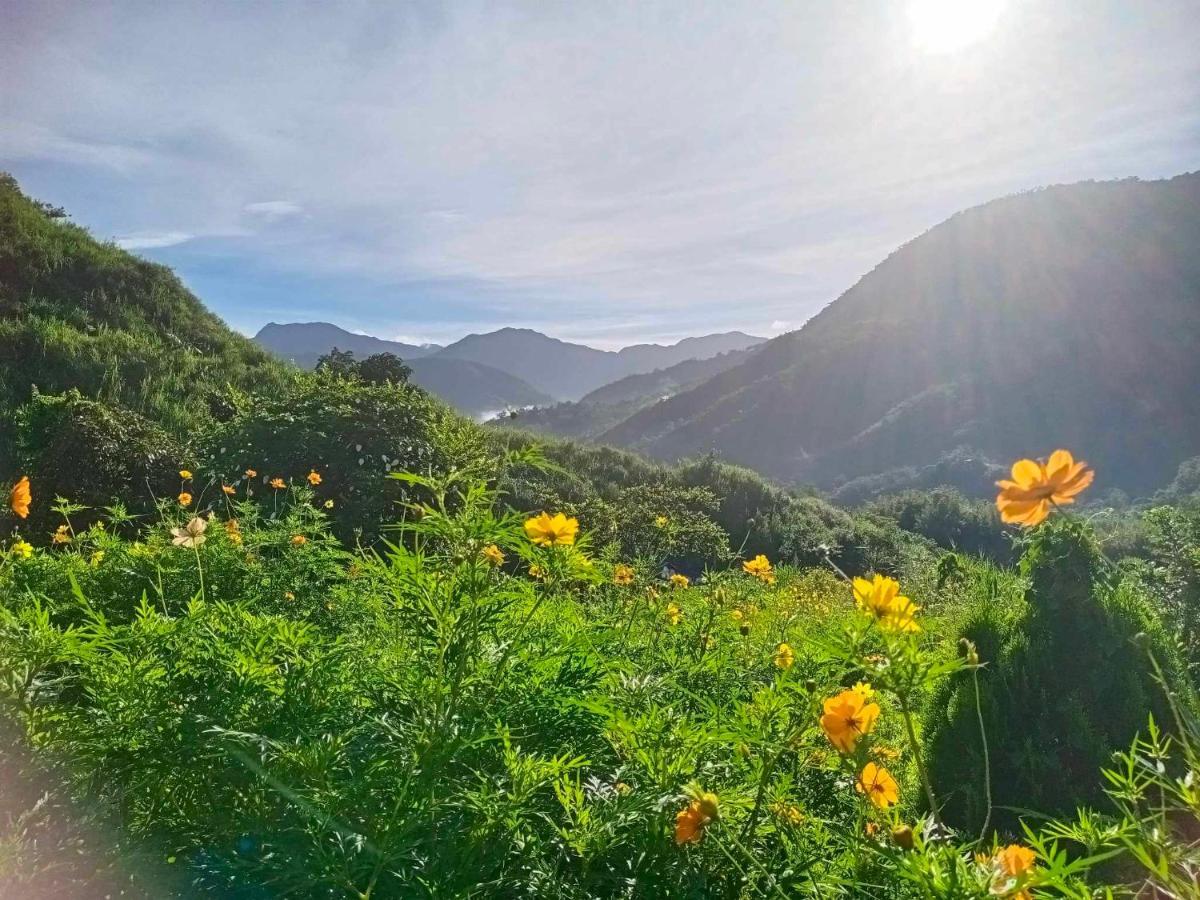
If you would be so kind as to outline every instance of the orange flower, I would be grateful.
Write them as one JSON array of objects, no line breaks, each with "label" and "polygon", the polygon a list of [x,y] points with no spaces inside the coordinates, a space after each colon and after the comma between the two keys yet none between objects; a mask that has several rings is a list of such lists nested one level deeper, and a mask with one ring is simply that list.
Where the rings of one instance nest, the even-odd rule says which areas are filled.
[{"label": "orange flower", "polygon": [[23,519],[28,517],[32,499],[29,478],[23,475],[10,490],[10,506],[15,515]]},{"label": "orange flower", "polygon": [[231,496],[236,493],[236,489],[231,486],[226,484],[222,484],[222,490],[226,495]]},{"label": "orange flower", "polygon": [[690,582],[689,578],[683,574],[675,573],[670,576],[669,582],[673,588],[686,588],[689,586]]},{"label": "orange flower", "polygon": [[322,483],[322,476],[314,470],[311,470],[306,477],[309,485],[316,486]]},{"label": "orange flower", "polygon": [[185,507],[190,505],[193,499],[192,494],[185,491],[179,494],[177,498],[179,504]]},{"label": "orange flower", "polygon": [[625,564],[619,564],[614,567],[613,578],[614,583],[622,586],[630,584],[634,581],[635,573],[633,568]]},{"label": "orange flower", "polygon": [[869,703],[859,690],[850,689],[824,701],[820,725],[830,742],[842,753],[852,753],[860,737],[870,733],[874,728],[881,709],[876,703]]},{"label": "orange flower", "polygon": [[993,857],[993,861],[1001,871],[1010,876],[1015,877],[1025,874],[1033,869],[1036,861],[1036,854],[1032,849],[1018,844],[1010,844],[998,851]]},{"label": "orange flower", "polygon": [[867,796],[873,805],[881,809],[886,809],[897,802],[899,798],[898,784],[888,771],[872,762],[868,762],[860,773],[855,786],[857,791]]},{"label": "orange flower", "polygon": [[702,793],[676,816],[675,839],[678,846],[689,842],[698,842],[703,835],[704,826],[718,817],[719,812],[717,795],[710,793]]},{"label": "orange flower", "polygon": [[298,534],[292,536],[291,543],[295,546],[301,546],[307,543],[307,539],[304,535]]},{"label": "orange flower", "polygon": [[1051,505],[1065,505],[1074,503],[1074,498],[1092,483],[1095,472],[1083,461],[1076,462],[1069,451],[1058,449],[1053,452],[1045,465],[1030,459],[1018,460],[1012,467],[1012,480],[1002,480],[995,483],[1001,489],[995,501],[1003,522],[1032,527],[1042,522],[1048,515]]},{"label": "orange flower", "polygon": [[253,469],[248,468],[244,474],[247,479],[251,479],[257,477],[257,471]]},{"label": "orange flower", "polygon": [[481,550],[481,555],[488,564],[494,567],[497,567],[503,564],[505,560],[505,556],[501,549],[495,544],[490,544]]},{"label": "orange flower", "polygon": [[239,522],[235,519],[230,519],[225,521],[224,526],[225,530],[230,541],[235,545],[241,545],[243,539],[240,530]]},{"label": "orange flower", "polygon": [[577,519],[557,512],[553,517],[543,511],[542,513],[525,521],[524,529],[529,540],[536,545],[547,547],[557,545],[569,546],[574,544],[579,527]]},{"label": "orange flower", "polygon": [[281,490],[286,488],[286,484],[283,479],[279,477],[276,477],[270,480],[269,485],[272,489]]}]

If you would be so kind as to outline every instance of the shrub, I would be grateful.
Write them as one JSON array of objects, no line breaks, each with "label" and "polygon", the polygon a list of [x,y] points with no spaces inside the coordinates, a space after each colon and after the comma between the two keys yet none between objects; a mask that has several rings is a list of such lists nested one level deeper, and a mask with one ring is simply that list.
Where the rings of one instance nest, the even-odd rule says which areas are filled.
[{"label": "shrub", "polygon": [[923,535],[945,549],[984,556],[1003,565],[1009,563],[1013,558],[1012,542],[1003,530],[994,504],[984,501],[970,500],[952,487],[939,487],[928,491],[910,490],[876,499],[866,506],[865,511],[894,522],[903,530]]},{"label": "shrub", "polygon": [[985,666],[979,673],[979,714],[972,673],[961,673],[944,682],[927,707],[926,740],[935,788],[946,804],[943,813],[949,823],[977,831],[989,816],[984,774],[986,769],[978,715],[983,717],[989,753],[994,825],[1012,829],[1021,808],[1058,814],[1102,797],[1095,773],[1137,733],[1150,709],[1164,722],[1167,714],[1138,635],[1142,635],[1178,684],[1181,668],[1166,632],[1128,582],[1110,583],[1110,573],[1087,525],[1060,516],[1033,532],[1020,563],[1025,586],[1023,599],[1003,590],[995,578],[980,581],[982,591],[965,617],[961,636],[974,643]]},{"label": "shrub", "polygon": [[[413,385],[368,384],[356,378],[321,372],[310,374],[297,373],[282,390],[248,396],[229,421],[216,425],[201,446],[207,474],[225,484],[234,484],[248,468],[264,483],[276,478],[301,484],[311,471],[321,476],[316,492],[322,502],[332,501],[331,513],[338,535],[349,540],[357,532],[371,540],[383,524],[404,514],[398,505],[412,498],[412,491],[402,482],[386,479],[387,473],[409,471],[428,475],[485,463],[487,455],[481,431]],[[255,485],[256,494],[270,506],[273,492],[269,486]]]},{"label": "shrub", "polygon": [[[55,495],[92,508],[121,503],[134,515],[153,512],[157,498],[175,496],[179,490],[179,470],[186,460],[186,450],[161,428],[132,411],[83,398],[76,390],[59,396],[37,395],[17,412],[15,434],[17,472],[28,475],[43,502],[36,504],[24,527],[32,534],[48,531],[58,523],[49,505]],[[94,510],[82,512],[72,523],[82,528],[97,515]]]}]

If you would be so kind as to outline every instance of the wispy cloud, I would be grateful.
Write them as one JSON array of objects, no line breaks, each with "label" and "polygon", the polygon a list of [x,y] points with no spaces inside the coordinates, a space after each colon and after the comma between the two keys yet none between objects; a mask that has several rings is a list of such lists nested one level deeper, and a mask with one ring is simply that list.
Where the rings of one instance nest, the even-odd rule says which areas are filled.
[{"label": "wispy cloud", "polygon": [[609,345],[736,327],[759,332],[797,326],[896,246],[962,207],[1041,184],[1090,178],[1165,175],[1200,166],[1200,23],[1191,0],[1144,0],[1136,14],[1079,0],[1055,4],[1006,0],[988,39],[959,53],[925,53],[915,44],[904,5],[880,0],[841,4],[535,4],[474,2],[286,7],[261,4],[124,6],[47,6],[16,0],[0,39],[6,85],[0,96],[0,162],[96,230],[171,261],[234,324],[251,329],[280,310],[338,320],[369,331],[447,337],[500,324],[520,324]]},{"label": "wispy cloud", "polygon": [[193,239],[194,235],[184,232],[171,231],[156,233],[150,232],[136,233],[117,237],[114,242],[123,249],[134,250],[164,248],[178,245]]}]

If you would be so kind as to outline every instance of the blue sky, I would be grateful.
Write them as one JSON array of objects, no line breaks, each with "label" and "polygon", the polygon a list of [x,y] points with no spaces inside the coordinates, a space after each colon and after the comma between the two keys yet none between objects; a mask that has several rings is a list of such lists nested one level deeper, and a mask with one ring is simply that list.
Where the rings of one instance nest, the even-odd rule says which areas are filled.
[{"label": "blue sky", "polygon": [[1200,168],[1200,5],[1194,0],[921,0],[812,2],[410,3],[83,3],[7,0],[0,29],[0,162],[32,195],[64,206],[96,235],[173,266],[212,309],[248,334],[269,321],[324,320],[385,337],[446,342],[469,332],[515,324],[606,347],[735,328],[767,335],[797,327],[902,243],[963,207],[1049,183],[1131,176],[1162,177]]}]

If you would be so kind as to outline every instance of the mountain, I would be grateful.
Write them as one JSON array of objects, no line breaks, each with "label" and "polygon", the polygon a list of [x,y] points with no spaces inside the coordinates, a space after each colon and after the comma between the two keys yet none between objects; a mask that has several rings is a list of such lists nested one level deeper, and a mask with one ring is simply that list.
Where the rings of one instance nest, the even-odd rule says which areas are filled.
[{"label": "mountain", "polygon": [[330,323],[320,322],[279,324],[272,322],[263,327],[253,338],[256,342],[277,355],[294,362],[303,368],[313,368],[318,358],[336,347],[340,350],[353,352],[358,359],[378,353],[392,353],[407,362],[427,356],[442,348],[437,345],[413,345],[350,332]]},{"label": "mountain", "polygon": [[487,417],[505,409],[552,404],[553,399],[519,378],[490,366],[459,359],[442,359],[436,355],[405,362],[413,370],[409,380],[432,393],[460,411],[476,417]]},{"label": "mountain", "polygon": [[647,372],[693,358],[705,358],[762,343],[763,339],[735,332],[686,339],[670,346],[651,344],[634,345],[619,351],[605,351],[552,338],[531,329],[503,328],[487,334],[471,334],[437,352],[437,357],[465,359],[490,365],[523,379],[558,399],[576,401],[591,391],[628,375]]},{"label": "mountain", "polygon": [[1181,461],[1200,449],[1200,186],[1200,172],[1161,181],[1130,180],[1057,186],[1005,198],[959,213],[900,248],[799,330],[771,340],[742,364],[633,415],[599,438],[670,459],[712,450],[782,480],[835,487],[851,480],[915,466],[917,471],[953,455],[1001,462],[1067,447],[1097,467],[1097,484],[1141,493],[1167,482]]},{"label": "mountain", "polygon": [[[512,417],[521,428],[569,437],[592,438],[612,428],[641,409],[664,398],[697,385],[711,377],[740,363],[757,351],[755,347],[742,350],[732,350],[707,359],[689,359],[671,366],[647,373],[630,375],[596,389],[575,402],[567,402],[521,411]],[[496,424],[511,424],[509,416],[502,416]]]}]

